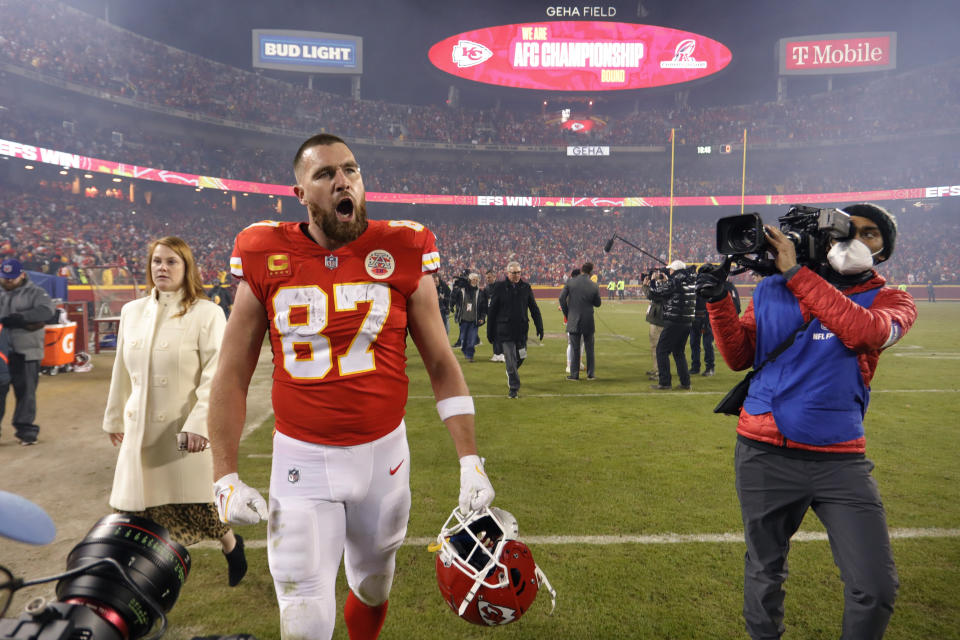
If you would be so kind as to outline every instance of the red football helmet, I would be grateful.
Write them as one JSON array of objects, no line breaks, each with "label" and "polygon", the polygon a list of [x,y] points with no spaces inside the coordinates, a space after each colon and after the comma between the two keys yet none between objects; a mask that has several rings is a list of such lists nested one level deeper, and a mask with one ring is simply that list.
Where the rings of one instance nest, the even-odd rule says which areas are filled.
[{"label": "red football helmet", "polygon": [[556,601],[556,593],[543,573],[536,564],[529,547],[517,539],[517,521],[510,513],[494,507],[469,512],[465,517],[456,507],[443,526],[435,544],[429,548],[437,552],[436,567],[438,585],[446,602],[457,615],[471,623],[487,626],[508,624],[517,620],[529,609],[542,585],[551,595],[552,603],[551,614]]}]

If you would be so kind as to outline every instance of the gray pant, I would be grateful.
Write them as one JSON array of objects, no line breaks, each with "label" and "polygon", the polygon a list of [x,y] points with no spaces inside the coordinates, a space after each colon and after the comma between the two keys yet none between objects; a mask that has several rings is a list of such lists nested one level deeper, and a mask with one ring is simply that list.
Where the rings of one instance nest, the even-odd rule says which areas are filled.
[{"label": "gray pant", "polygon": [[36,360],[25,360],[22,354],[12,352],[9,356],[10,382],[5,384],[0,384],[0,420],[5,413],[6,401],[9,386],[13,387],[16,404],[12,420],[17,437],[26,441],[35,441],[40,428],[34,423],[36,416],[36,390],[39,378],[40,361]]},{"label": "gray pant", "polygon": [[579,367],[581,347],[581,338],[582,338],[586,362],[586,371],[588,378],[594,377],[595,371],[594,333],[571,333],[567,334],[571,349],[571,361],[570,377],[575,378],[579,378]]},{"label": "gray pant", "polygon": [[791,537],[798,529],[808,508],[812,508],[826,528],[834,559],[844,585],[844,609],[841,640],[878,640],[883,636],[891,615],[899,584],[892,553],[884,510],[874,478],[870,474],[874,464],[865,458],[814,461],[794,459],[759,449],[737,441],[735,453],[736,487],[741,506],[746,544],[744,583],[744,616],[748,633],[755,640],[778,639],[784,631],[784,594],[782,586],[788,575],[787,557]]},{"label": "gray pant", "polygon": [[[526,342],[517,342],[509,341],[499,343],[501,347],[505,362],[508,381],[508,386],[511,391],[517,391],[520,387],[520,382],[518,374],[518,370],[524,361],[526,353]],[[522,352],[524,357],[520,357]]]}]

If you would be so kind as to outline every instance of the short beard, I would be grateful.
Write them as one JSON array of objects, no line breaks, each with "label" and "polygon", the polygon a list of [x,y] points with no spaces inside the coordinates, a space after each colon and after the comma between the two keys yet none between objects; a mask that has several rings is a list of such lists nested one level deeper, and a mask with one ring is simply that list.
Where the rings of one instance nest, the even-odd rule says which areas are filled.
[{"label": "short beard", "polygon": [[354,210],[354,217],[352,221],[342,222],[337,219],[336,211],[324,211],[313,205],[308,206],[311,220],[321,228],[326,238],[338,244],[346,244],[358,238],[367,229],[367,215],[366,215],[365,201],[356,204]]}]

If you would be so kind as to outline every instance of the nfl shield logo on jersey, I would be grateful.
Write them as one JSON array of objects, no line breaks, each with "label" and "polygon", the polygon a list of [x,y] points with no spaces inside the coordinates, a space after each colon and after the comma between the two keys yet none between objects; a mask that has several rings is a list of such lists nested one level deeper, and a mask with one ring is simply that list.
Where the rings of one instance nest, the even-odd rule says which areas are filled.
[{"label": "nfl shield logo on jersey", "polygon": [[329,255],[324,258],[324,264],[328,269],[333,270],[338,267],[338,257],[334,255]]},{"label": "nfl shield logo on jersey", "polygon": [[292,484],[297,483],[300,478],[300,469],[295,467],[288,470],[288,481]]}]

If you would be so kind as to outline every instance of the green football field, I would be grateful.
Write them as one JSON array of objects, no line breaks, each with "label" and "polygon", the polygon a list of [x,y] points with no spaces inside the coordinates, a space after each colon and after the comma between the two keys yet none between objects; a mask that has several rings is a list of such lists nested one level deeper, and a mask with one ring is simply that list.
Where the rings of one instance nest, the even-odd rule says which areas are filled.
[{"label": "green football field", "polygon": [[[437,416],[428,381],[413,347],[409,353],[410,396],[406,420],[411,448],[413,506],[406,543],[400,553],[383,639],[522,638],[557,640],[569,638],[715,639],[746,638],[741,617],[743,542],[732,465],[736,418],[711,413],[715,403],[741,377],[718,360],[716,377],[694,376],[692,391],[651,391],[645,372],[651,365],[643,303],[605,302],[597,314],[597,381],[565,381],[565,335],[555,301],[540,301],[548,332],[542,345],[533,342],[521,371],[521,399],[508,400],[504,364],[487,361],[492,352],[484,339],[474,364],[462,364],[477,406],[477,440],[497,495],[495,504],[512,512],[519,520],[520,534],[559,594],[553,615],[545,589],[521,621],[499,629],[478,628],[457,618],[442,601],[435,580],[433,555],[426,548],[458,500],[459,470],[453,446]],[[960,639],[960,432],[955,412],[960,390],[960,305],[920,303],[920,318],[910,333],[881,357],[866,422],[867,449],[887,510],[901,587],[887,639]],[[262,640],[279,637],[277,608],[266,561],[265,524],[237,529],[247,540],[250,572],[238,588],[225,588],[221,553],[214,546],[193,547],[193,571],[170,618],[172,638],[250,632]],[[839,637],[843,588],[821,525],[811,511],[792,544],[786,602],[787,637],[801,640]],[[267,493],[271,421],[245,439],[241,448],[241,479]],[[347,593],[341,572],[338,609]],[[334,638],[348,638],[340,619]]]}]

